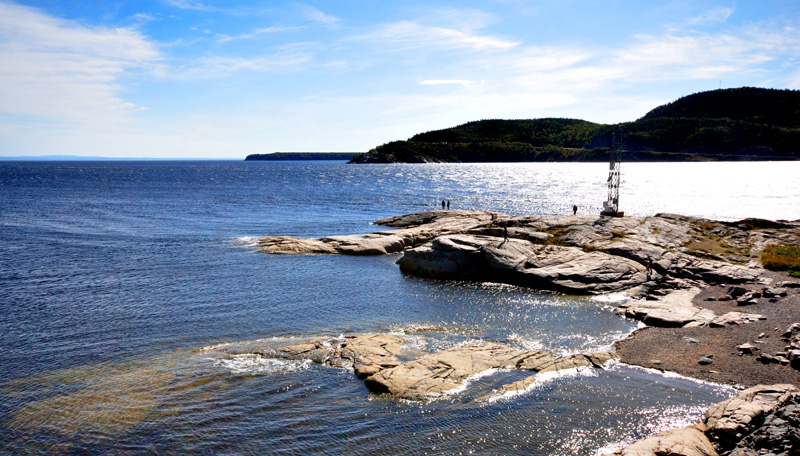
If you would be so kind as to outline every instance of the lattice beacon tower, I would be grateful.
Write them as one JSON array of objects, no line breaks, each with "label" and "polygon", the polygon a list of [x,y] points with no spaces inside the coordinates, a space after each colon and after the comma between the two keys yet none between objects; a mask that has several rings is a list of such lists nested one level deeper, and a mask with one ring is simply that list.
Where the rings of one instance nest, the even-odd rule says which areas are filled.
[{"label": "lattice beacon tower", "polygon": [[620,138],[615,133],[612,138],[612,145],[610,153],[609,174],[608,181],[608,195],[607,199],[603,204],[603,211],[601,211],[601,215],[605,216],[620,217],[624,216],[624,212],[619,211],[619,191],[621,176],[620,172],[621,156]]}]

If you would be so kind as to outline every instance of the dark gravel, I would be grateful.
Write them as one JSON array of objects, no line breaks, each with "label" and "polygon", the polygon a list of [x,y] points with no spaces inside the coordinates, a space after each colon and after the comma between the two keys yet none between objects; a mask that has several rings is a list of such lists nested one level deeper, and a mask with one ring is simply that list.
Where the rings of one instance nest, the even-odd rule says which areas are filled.
[{"label": "dark gravel", "polygon": [[[770,298],[761,298],[756,305],[738,306],[736,301],[717,301],[719,297],[725,295],[729,286],[708,286],[693,300],[696,306],[710,309],[719,315],[732,311],[762,314],[767,320],[737,326],[688,328],[662,328],[648,327],[637,331],[630,337],[616,344],[617,352],[624,363],[673,372],[690,377],[743,388],[761,384],[788,383],[800,386],[800,371],[789,366],[776,363],[765,364],[757,360],[760,354],[775,355],[785,351],[789,341],[780,337],[791,324],[800,322],[800,288],[789,288],[788,295],[770,303]],[[765,272],[764,277],[773,279],[773,284],[784,281],[800,282],[784,273],[774,272]],[[753,354],[740,354],[736,347],[749,342],[756,348]],[[760,292],[766,286],[762,284],[745,284],[746,289]],[[704,358],[710,358],[712,362],[708,364],[706,359],[702,364],[697,362]]]}]

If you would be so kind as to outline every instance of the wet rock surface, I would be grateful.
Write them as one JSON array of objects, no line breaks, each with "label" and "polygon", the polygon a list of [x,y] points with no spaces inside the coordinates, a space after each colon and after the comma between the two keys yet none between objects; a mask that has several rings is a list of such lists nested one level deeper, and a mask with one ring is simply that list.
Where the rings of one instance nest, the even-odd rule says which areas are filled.
[{"label": "wet rock surface", "polygon": [[742,391],[732,398],[710,407],[700,422],[695,425],[680,429],[666,431],[639,441],[611,454],[623,456],[668,455],[740,456],[761,455],[787,456],[800,454],[800,391],[795,385],[777,384],[773,385],[759,385]]},{"label": "wet rock surface", "polygon": [[602,368],[605,363],[613,358],[613,354],[606,352],[571,355],[563,358],[540,350],[522,350],[496,342],[477,340],[434,353],[427,353],[404,346],[405,338],[401,336],[382,334],[364,334],[338,337],[324,337],[308,339],[285,344],[255,341],[239,344],[229,344],[213,348],[218,352],[230,356],[246,354],[270,358],[297,360],[307,360],[332,367],[352,369],[356,376],[375,394],[386,394],[398,399],[425,400],[460,391],[470,379],[493,369],[516,369],[531,372],[531,376],[521,381],[501,387],[498,394],[525,389],[534,383],[534,374],[584,367],[589,368]]}]

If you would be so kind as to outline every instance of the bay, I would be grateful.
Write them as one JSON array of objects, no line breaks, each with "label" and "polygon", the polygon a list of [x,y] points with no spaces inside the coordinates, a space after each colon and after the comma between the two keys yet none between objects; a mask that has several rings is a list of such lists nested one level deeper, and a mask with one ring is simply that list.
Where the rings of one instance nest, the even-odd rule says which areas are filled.
[{"label": "bay", "polygon": [[[598,213],[606,194],[607,164],[536,164],[347,165],[340,162],[0,162],[0,428],[3,453],[92,454],[343,454],[593,454],[674,425],[692,422],[709,405],[732,395],[732,389],[620,365],[601,371],[572,372],[542,380],[530,390],[510,398],[494,398],[491,392],[514,372],[500,372],[476,379],[465,392],[425,404],[374,398],[350,372],[302,363],[247,359],[221,360],[209,355],[204,346],[257,339],[288,340],[298,337],[362,332],[407,333],[420,348],[440,349],[479,338],[563,353],[605,348],[637,327],[635,323],[617,317],[604,302],[500,285],[422,280],[403,276],[394,264],[397,257],[269,256],[254,251],[254,238],[263,235],[323,236],[383,230],[370,222],[387,216],[438,208],[444,198],[455,209],[488,209],[511,214],[568,214],[575,203],[581,212]],[[725,220],[751,218],[800,219],[800,162],[623,164],[620,206],[628,215],[646,216],[668,211]]]}]

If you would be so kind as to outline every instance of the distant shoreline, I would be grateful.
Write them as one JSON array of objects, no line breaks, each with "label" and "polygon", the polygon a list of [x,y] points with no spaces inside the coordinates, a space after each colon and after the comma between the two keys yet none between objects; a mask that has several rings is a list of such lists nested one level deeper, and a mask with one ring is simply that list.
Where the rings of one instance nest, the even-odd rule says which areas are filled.
[{"label": "distant shoreline", "polygon": [[348,161],[360,154],[359,152],[277,152],[268,154],[251,154],[246,157],[244,161],[286,161],[309,160],[325,160]]}]

